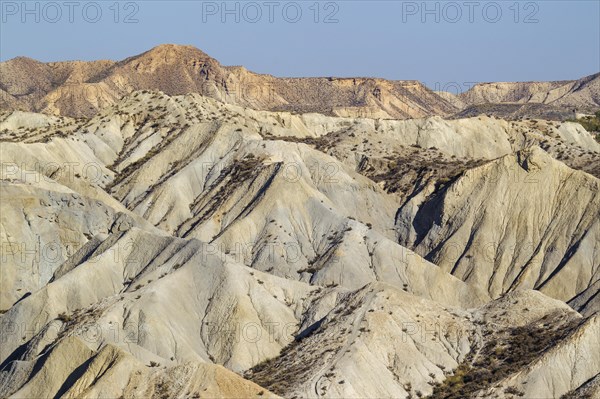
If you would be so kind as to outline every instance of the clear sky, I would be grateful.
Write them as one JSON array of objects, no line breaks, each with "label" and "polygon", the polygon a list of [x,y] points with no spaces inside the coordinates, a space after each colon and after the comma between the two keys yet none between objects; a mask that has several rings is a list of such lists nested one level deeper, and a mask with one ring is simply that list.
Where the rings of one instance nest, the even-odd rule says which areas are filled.
[{"label": "clear sky", "polygon": [[252,71],[280,76],[371,76],[392,79],[417,79],[433,87],[456,91],[453,86],[466,88],[474,82],[491,81],[563,80],[577,78],[600,71],[600,1],[391,1],[205,1],[63,1],[49,2],[1,0],[0,60],[4,60],[23,55],[44,61],[110,59],[119,60],[142,52],[162,43],[192,44],[227,65],[243,65]]}]

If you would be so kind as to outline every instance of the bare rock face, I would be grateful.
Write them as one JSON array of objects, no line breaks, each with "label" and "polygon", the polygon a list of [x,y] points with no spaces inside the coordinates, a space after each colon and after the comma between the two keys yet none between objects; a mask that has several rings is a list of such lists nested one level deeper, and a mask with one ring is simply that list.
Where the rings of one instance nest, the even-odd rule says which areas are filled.
[{"label": "bare rock face", "polygon": [[27,184],[13,184],[2,180],[3,212],[2,236],[2,263],[4,267],[0,283],[2,287],[0,303],[1,309],[6,310],[18,300],[38,290],[50,281],[55,271],[89,239],[97,235],[108,233],[115,211],[104,203],[80,195],[72,191],[60,192],[65,188],[56,184],[58,191],[46,190]]},{"label": "bare rock face", "polygon": [[468,171],[445,189],[426,198],[425,193],[412,199],[400,209],[397,219],[400,241],[447,271],[496,297],[518,287],[538,289],[550,296],[566,301],[573,300],[597,281],[600,225],[600,203],[598,199],[599,180],[582,172],[575,171],[556,161],[538,147],[532,147]]},{"label": "bare rock face", "polygon": [[10,397],[23,398],[54,396],[69,398],[85,397],[90,398],[101,398],[125,396],[130,397],[199,397],[206,395],[217,398],[242,397],[257,397],[276,398],[277,396],[250,382],[243,379],[234,373],[220,366],[191,362],[169,367],[159,367],[158,364],[148,367],[130,354],[110,344],[97,351],[91,350],[81,338],[69,337],[61,341],[36,361],[37,368],[33,371],[30,381]]},{"label": "bare rock face", "polygon": [[[277,101],[269,104],[256,88],[256,108],[285,104],[331,114],[259,110],[213,99],[223,88],[213,83],[234,75],[251,82],[258,77],[242,68],[224,68],[196,49],[166,46],[119,63],[105,62],[46,65],[20,59],[9,62],[33,69],[55,95],[58,74],[65,81],[81,80],[104,93],[154,87],[160,81],[171,94],[198,83],[194,94],[172,96],[146,89],[91,106],[104,108],[87,119],[13,111],[0,112],[1,198],[0,233],[2,264],[0,279],[0,397],[166,398],[235,397],[432,398],[592,397],[598,393],[598,318],[599,180],[595,176],[600,147],[580,125],[537,120],[512,122],[485,116],[447,121],[436,115],[403,121],[366,118],[386,112],[385,103],[421,90],[418,84],[332,78],[325,85],[331,99],[316,96],[303,104],[319,81],[289,79],[279,82]],[[60,112],[78,103],[63,95],[49,106]],[[411,112],[423,117],[431,104],[420,102]],[[26,79],[9,90],[28,90]],[[26,95],[18,101],[34,104]]]},{"label": "bare rock face", "polygon": [[[413,397],[452,398],[475,397],[511,397],[515,395],[557,397],[584,386],[597,373],[600,359],[597,353],[579,353],[578,346],[591,347],[598,327],[597,317],[586,320],[559,302],[548,298],[538,292],[524,291],[510,294],[479,309],[467,311],[441,307],[437,304],[415,298],[381,284],[366,286],[335,307],[315,329],[282,351],[281,356],[255,366],[245,376],[284,396],[365,397],[371,395],[379,397]],[[544,331],[544,337],[532,335]],[[583,367],[578,368],[576,357]]]},{"label": "bare rock face", "polygon": [[116,218],[109,231],[111,233],[117,233],[126,231],[130,229],[134,224],[133,219],[125,213],[119,213]]}]

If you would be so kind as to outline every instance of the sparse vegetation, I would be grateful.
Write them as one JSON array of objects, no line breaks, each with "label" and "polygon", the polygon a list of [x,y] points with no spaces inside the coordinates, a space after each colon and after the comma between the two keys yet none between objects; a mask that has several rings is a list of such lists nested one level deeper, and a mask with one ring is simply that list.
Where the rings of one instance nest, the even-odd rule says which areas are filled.
[{"label": "sparse vegetation", "polygon": [[57,318],[61,321],[66,323],[72,321],[73,319],[73,317],[65,312],[61,312],[58,316]]},{"label": "sparse vegetation", "polygon": [[[471,353],[465,359],[443,383],[434,386],[434,390],[430,398],[435,399],[460,399],[471,396],[514,373],[533,361],[548,349],[561,341],[568,335],[581,323],[581,319],[569,319],[565,314],[559,313],[552,315],[546,316],[538,321],[522,327],[508,328],[488,334],[491,338],[486,338],[482,348]],[[510,387],[510,392],[518,396],[519,391]]]},{"label": "sparse vegetation", "polygon": [[586,130],[594,135],[596,140],[600,143],[600,109],[592,116],[586,116],[581,118],[575,119],[568,119],[567,121],[581,124]]}]

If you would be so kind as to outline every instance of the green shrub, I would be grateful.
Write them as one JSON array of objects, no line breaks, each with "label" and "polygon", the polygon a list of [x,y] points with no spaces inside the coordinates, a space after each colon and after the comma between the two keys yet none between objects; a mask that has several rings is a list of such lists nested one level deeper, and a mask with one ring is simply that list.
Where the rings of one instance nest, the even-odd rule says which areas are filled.
[{"label": "green shrub", "polygon": [[592,116],[587,116],[582,118],[574,119],[570,119],[566,121],[573,122],[581,124],[588,132],[595,132],[599,133],[595,135],[597,141],[599,139],[598,134],[600,134],[600,111],[598,111]]}]

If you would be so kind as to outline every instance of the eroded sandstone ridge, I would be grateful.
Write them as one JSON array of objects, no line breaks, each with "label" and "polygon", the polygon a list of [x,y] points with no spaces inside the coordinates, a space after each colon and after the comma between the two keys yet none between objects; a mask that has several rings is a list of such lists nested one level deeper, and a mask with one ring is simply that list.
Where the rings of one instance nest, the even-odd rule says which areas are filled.
[{"label": "eroded sandstone ridge", "polygon": [[89,62],[75,61],[43,63],[26,57],[19,57],[0,64],[0,106],[4,109],[27,111],[74,117],[90,117],[100,110],[115,103],[125,95],[137,90],[160,90],[169,95],[180,95],[194,93],[228,103],[263,110],[303,113],[316,112],[334,116],[398,119],[420,118],[435,115],[445,117],[456,115],[460,117],[475,116],[481,113],[507,118],[538,117],[545,119],[562,120],[574,117],[574,112],[593,112],[600,106],[600,75],[596,74],[575,81],[507,83],[480,83],[464,93],[433,92],[418,81],[395,81],[366,77],[281,78],[252,72],[242,67],[227,67],[194,46],[160,45],[144,53],[118,62],[106,60]]},{"label": "eroded sandstone ridge", "polygon": [[[0,351],[0,397],[170,398],[234,397],[431,398],[596,397],[600,394],[599,318],[600,182],[600,146],[580,124],[545,120],[508,121],[484,115],[448,120],[427,114],[447,103],[420,104],[415,114],[376,108],[390,117],[424,116],[408,120],[355,117],[358,108],[337,108],[356,102],[353,96],[322,99],[325,114],[289,112],[289,107],[300,86],[311,92],[309,81],[284,83],[276,103],[217,101],[224,87],[209,86],[238,73],[249,79],[274,79],[220,66],[204,57],[207,67],[173,59],[172,47],[165,47],[125,61],[44,65],[21,59],[12,62],[31,63],[36,80],[18,83],[24,95],[15,100],[26,109],[42,108],[53,115],[5,109],[0,115],[1,198]],[[181,63],[179,86],[160,86],[172,95],[149,88],[161,84],[163,63]],[[75,92],[96,93],[87,110],[79,114]],[[352,81],[330,81],[334,93],[358,93]],[[55,86],[58,75],[71,80],[76,74],[85,82],[68,89]],[[209,79],[195,80],[188,68],[204,70]],[[189,84],[198,84],[196,93],[176,95]],[[35,85],[47,90],[38,98],[27,90]],[[68,118],[69,112],[88,117]]]},{"label": "eroded sandstone ridge", "polygon": [[371,78],[281,78],[253,73],[242,67],[226,67],[200,50],[190,46],[162,45],[144,53],[118,62],[111,61],[42,63],[31,59],[20,57],[0,64],[1,107],[6,108],[40,112],[68,116],[90,116],[102,108],[115,103],[124,95],[136,90],[160,90],[169,95],[196,93],[229,103],[267,110],[286,110],[298,112],[318,112],[335,115],[398,118],[422,117],[433,114],[446,115],[456,111],[454,107],[417,81],[389,81]]}]

